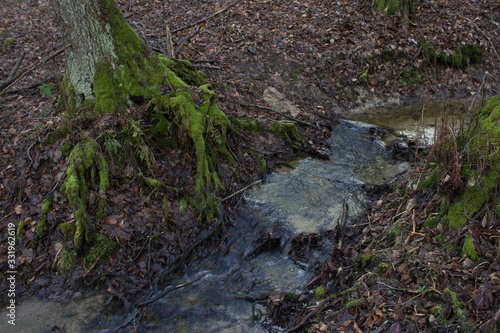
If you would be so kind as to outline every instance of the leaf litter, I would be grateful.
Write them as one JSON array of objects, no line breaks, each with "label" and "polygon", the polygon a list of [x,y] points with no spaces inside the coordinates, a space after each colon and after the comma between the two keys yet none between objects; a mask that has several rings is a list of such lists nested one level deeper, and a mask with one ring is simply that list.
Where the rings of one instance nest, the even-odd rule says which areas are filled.
[{"label": "leaf litter", "polygon": [[[119,1],[120,5],[130,24],[156,51],[165,49],[165,24],[171,29],[180,58],[190,60],[211,77],[222,110],[231,117],[257,120],[265,124],[285,119],[271,110],[254,106],[268,106],[263,96],[267,87],[274,87],[302,111],[295,117],[320,127],[298,125],[310,153],[324,158],[321,149],[338,114],[357,107],[390,102],[395,103],[412,102],[422,98],[467,97],[481,92],[487,96],[498,92],[499,57],[499,4],[495,1],[418,1],[407,25],[399,16],[388,18],[377,12],[370,1],[238,1],[226,9],[230,2],[174,0],[170,1]],[[85,286],[99,286],[127,304],[139,294],[168,278],[166,274],[187,249],[209,234],[215,225],[199,225],[194,210],[180,211],[178,193],[152,189],[147,190],[110,162],[114,187],[108,193],[107,219],[96,221],[96,228],[121,244],[112,257],[98,265],[90,273],[84,260],[78,259],[70,271],[60,275],[57,264],[72,241],[56,226],[75,219],[66,199],[58,190],[63,180],[66,163],[64,144],[77,142],[79,137],[72,137],[52,143],[50,139],[64,120],[53,108],[64,69],[64,58],[58,56],[23,78],[2,97],[0,135],[1,144],[0,177],[1,253],[6,254],[7,225],[12,223],[18,226],[19,234],[16,245],[18,251],[19,291],[50,299],[66,299]],[[270,301],[276,309],[274,320],[292,329],[312,312],[316,319],[305,322],[314,331],[451,331],[458,326],[482,329],[499,318],[498,231],[474,225],[471,230],[482,265],[461,256],[450,256],[446,248],[463,238],[463,230],[458,230],[443,241],[435,238],[440,229],[423,226],[424,218],[436,210],[441,197],[432,195],[407,199],[394,192],[384,192],[375,202],[368,220],[324,236],[306,235],[294,240],[294,254],[302,259],[327,236],[339,243],[329,261],[317,264],[317,276],[310,286],[327,286],[328,295],[337,295],[318,308],[318,301],[310,294],[299,296],[300,304],[282,295],[271,296]],[[6,79],[23,51],[27,52],[20,67],[24,69],[60,47],[61,39],[48,1],[2,1],[0,79]],[[295,154],[268,132],[257,139],[242,129],[239,134],[249,145],[237,151],[243,174],[237,179],[233,178],[234,166],[222,164],[223,180],[228,195],[243,188],[263,175],[250,147],[264,153],[268,167]],[[478,44],[487,51],[481,63],[463,68],[450,68],[426,63],[418,45],[422,39],[432,42],[440,53],[451,54],[456,46],[469,43]],[[162,182],[189,191],[194,189],[192,159],[178,150],[169,149],[157,156]],[[126,118],[105,116],[100,119],[74,122],[74,132],[85,135],[102,128],[120,126]],[[41,240],[35,228],[47,195],[53,195],[53,204],[47,217],[49,233]],[[215,238],[197,247],[199,256],[217,252],[221,240]],[[421,78],[418,84],[401,76],[407,69],[415,69]],[[38,87],[56,82],[50,94],[44,93]],[[228,211],[240,201],[236,196],[226,204]],[[186,27],[222,10],[219,14],[192,27]],[[139,108],[130,112],[138,119],[145,116]],[[169,217],[165,218],[165,196],[169,206]],[[0,266],[6,268],[5,255],[1,255]],[[0,289],[5,291],[6,283],[2,278]],[[342,296],[338,288],[350,291]]]}]

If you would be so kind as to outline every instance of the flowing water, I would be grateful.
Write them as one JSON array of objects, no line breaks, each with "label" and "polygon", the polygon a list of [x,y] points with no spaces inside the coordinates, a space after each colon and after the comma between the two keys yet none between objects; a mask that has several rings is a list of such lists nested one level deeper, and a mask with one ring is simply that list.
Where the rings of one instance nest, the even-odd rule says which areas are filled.
[{"label": "flowing water", "polygon": [[[285,164],[269,175],[264,183],[246,192],[242,217],[234,221],[227,248],[217,257],[194,262],[186,271],[185,275],[172,285],[177,285],[199,279],[195,282],[171,292],[151,305],[143,327],[146,332],[269,332],[263,325],[252,320],[253,314],[266,311],[257,301],[263,299],[268,295],[281,292],[301,293],[312,277],[306,260],[297,262],[288,257],[286,241],[301,233],[320,233],[333,228],[341,218],[347,203],[351,220],[364,213],[368,199],[363,190],[363,184],[382,184],[389,178],[411,168],[409,163],[391,158],[387,151],[388,142],[398,137],[403,142],[425,133],[429,136],[435,122],[416,125],[420,119],[417,112],[423,108],[418,105],[412,112],[407,108],[365,111],[349,115],[349,120],[344,120],[333,130],[328,151],[329,161],[309,158],[299,159]],[[16,310],[16,328],[10,327],[5,319],[0,321],[0,332],[50,332],[55,325],[69,332],[110,332],[126,320],[128,314],[121,309],[106,307],[104,294],[76,299],[66,304],[28,299],[20,302]],[[281,232],[277,246],[257,246],[262,230],[273,231],[278,225]],[[400,120],[388,122],[406,111],[412,121]],[[390,129],[384,132],[379,126],[360,123],[361,118]],[[6,317],[6,311],[2,311],[1,316]]]}]

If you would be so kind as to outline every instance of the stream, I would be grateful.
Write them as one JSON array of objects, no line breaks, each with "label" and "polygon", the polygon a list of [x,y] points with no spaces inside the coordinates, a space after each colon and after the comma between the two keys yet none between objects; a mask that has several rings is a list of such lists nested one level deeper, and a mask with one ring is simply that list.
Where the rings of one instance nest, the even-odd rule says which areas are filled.
[{"label": "stream", "polygon": [[[385,183],[388,179],[411,168],[410,162],[394,159],[388,149],[394,140],[399,140],[401,144],[424,136],[425,140],[433,137],[435,120],[444,104],[436,104],[433,109],[422,116],[422,105],[400,106],[363,110],[346,115],[332,131],[332,136],[329,140],[328,160],[305,158],[283,164],[267,177],[263,183],[245,192],[241,216],[233,222],[231,237],[225,250],[216,256],[193,262],[173,286],[200,278],[195,282],[171,292],[151,305],[143,326],[147,332],[201,332],[205,333],[234,332],[270,332],[263,324],[267,322],[265,316],[254,323],[251,313],[265,313],[265,308],[256,301],[272,294],[283,292],[300,294],[313,277],[307,262],[294,261],[287,254],[287,241],[299,234],[321,233],[333,229],[341,219],[346,203],[349,208],[348,220],[353,221],[366,212],[369,201],[363,189],[366,184],[376,185]],[[21,300],[16,308],[16,328],[7,324],[7,320],[0,320],[0,332],[50,332],[55,325],[69,332],[110,332],[126,320],[130,313],[124,313],[122,309],[105,306],[107,295],[74,298],[69,303],[45,302],[33,298]],[[269,232],[280,230],[280,243],[271,247],[256,247],[256,243],[261,238],[262,230]],[[319,258],[327,256],[334,244],[323,243],[322,250],[312,254]],[[8,311],[4,309],[1,315],[4,319]],[[425,141],[425,145],[433,144],[431,140]],[[274,327],[273,331],[280,331],[280,327]]]}]

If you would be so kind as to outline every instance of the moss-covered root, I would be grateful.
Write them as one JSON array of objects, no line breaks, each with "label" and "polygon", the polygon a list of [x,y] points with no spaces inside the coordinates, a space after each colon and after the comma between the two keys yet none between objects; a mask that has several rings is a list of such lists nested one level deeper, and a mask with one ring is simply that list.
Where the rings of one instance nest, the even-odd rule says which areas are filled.
[{"label": "moss-covered root", "polygon": [[[70,205],[73,209],[76,222],[76,229],[74,239],[74,245],[76,252],[80,251],[84,242],[91,243],[92,237],[92,227],[88,216],[87,207],[87,182],[96,182],[93,178],[96,174],[96,168],[99,176],[99,201],[97,211],[97,216],[101,218],[104,214],[105,198],[106,191],[109,187],[109,181],[108,170],[104,158],[100,152],[100,146],[91,139],[87,138],[74,147],[69,157],[69,161],[67,171],[67,177],[62,187],[63,192],[67,195]],[[87,174],[91,174],[90,178],[89,180]]]},{"label": "moss-covered root", "polygon": [[36,229],[36,231],[40,238],[44,237],[46,232],[45,227],[45,225],[47,221],[47,215],[50,209],[50,207],[52,203],[52,196],[50,196],[44,200],[43,203],[40,219],[37,224]]},{"label": "moss-covered root", "polygon": [[170,82],[176,81],[178,86],[182,87],[171,94],[159,96],[153,99],[150,104],[154,106],[155,112],[173,125],[182,144],[187,147],[193,147],[196,158],[196,177],[195,184],[196,196],[202,204],[197,206],[197,210],[209,218],[219,207],[211,207],[210,199],[222,186],[217,174],[218,159],[222,157],[232,159],[226,148],[227,129],[230,123],[225,114],[217,107],[215,93],[209,89],[208,84],[197,87],[189,86],[171,72]]},{"label": "moss-covered root", "polygon": [[294,123],[282,122],[275,122],[272,128],[272,132],[278,135],[289,145],[293,148],[299,150],[303,148],[304,141],[301,137]]}]

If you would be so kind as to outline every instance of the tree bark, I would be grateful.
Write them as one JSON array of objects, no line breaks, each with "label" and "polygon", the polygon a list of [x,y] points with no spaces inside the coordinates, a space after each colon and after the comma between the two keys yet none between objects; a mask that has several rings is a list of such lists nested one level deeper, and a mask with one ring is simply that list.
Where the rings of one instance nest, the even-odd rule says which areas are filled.
[{"label": "tree bark", "polygon": [[75,110],[81,107],[92,108],[98,113],[114,112],[132,104],[135,96],[144,96],[147,86],[162,80],[158,76],[158,70],[159,62],[144,43],[127,23],[121,12],[115,0],[51,0],[62,35],[64,43],[69,46],[66,51],[67,67],[63,88],[63,105],[66,109]]},{"label": "tree bark", "polygon": [[397,12],[401,12],[401,15],[406,18],[413,12],[413,0],[375,0],[376,6],[377,4],[378,11],[382,12],[386,11],[388,15],[392,15]]}]

